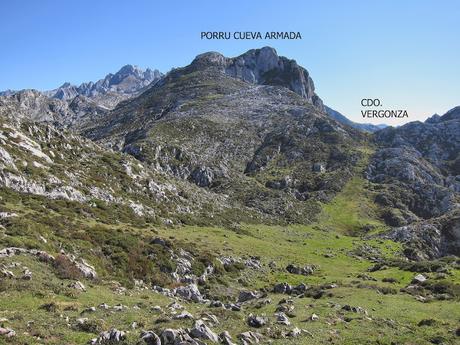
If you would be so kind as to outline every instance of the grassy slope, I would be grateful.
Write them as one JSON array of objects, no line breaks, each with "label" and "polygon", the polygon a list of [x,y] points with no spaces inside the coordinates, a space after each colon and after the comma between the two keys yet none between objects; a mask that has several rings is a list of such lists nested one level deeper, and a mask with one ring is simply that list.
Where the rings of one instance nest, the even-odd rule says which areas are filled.
[{"label": "grassy slope", "polygon": [[[284,281],[293,284],[304,283],[314,286],[326,283],[337,283],[340,287],[329,290],[332,295],[319,298],[294,298],[296,316],[291,318],[292,327],[269,324],[274,333],[282,329],[292,329],[294,325],[311,332],[312,336],[306,335],[294,340],[277,339],[272,344],[411,344],[427,344],[435,342],[454,344],[457,339],[453,334],[460,318],[460,305],[458,300],[421,303],[410,295],[399,292],[400,288],[407,286],[415,274],[394,267],[371,273],[366,271],[373,263],[366,259],[349,253],[358,253],[363,244],[373,247],[381,257],[399,258],[400,246],[390,241],[366,240],[352,235],[366,225],[382,226],[373,216],[374,210],[366,191],[364,180],[357,174],[331,203],[324,206],[322,215],[317,223],[306,226],[279,226],[245,225],[232,229],[209,227],[154,228],[148,226],[136,227],[131,224],[102,224],[94,220],[79,219],[74,225],[76,232],[81,224],[104,227],[109,231],[120,229],[140,238],[159,235],[171,239],[180,246],[193,247],[195,251],[230,256],[260,256],[265,265],[261,271],[248,270],[211,279],[203,289],[208,289],[209,294],[223,299],[234,300],[241,289],[272,288],[273,284]],[[109,278],[95,283],[83,280],[88,292],[77,293],[65,287],[70,281],[58,279],[51,267],[26,256],[17,256],[12,258],[2,259],[1,263],[18,262],[32,271],[34,275],[31,281],[0,279],[0,318],[8,318],[3,324],[16,330],[18,335],[13,343],[83,344],[102,330],[112,327],[130,331],[127,343],[135,345],[141,329],[159,329],[192,326],[192,321],[172,321],[157,324],[158,320],[167,315],[151,311],[153,305],[166,306],[171,300],[148,290],[129,289],[123,294],[115,293]],[[193,314],[199,317],[202,312],[210,312],[219,316],[220,325],[213,327],[214,331],[228,330],[234,337],[240,332],[250,330],[244,320],[250,312],[267,315],[272,320],[278,301],[286,296],[269,293],[271,304],[258,308],[255,303],[250,303],[240,312],[211,309],[203,305],[180,302]],[[53,228],[38,225],[17,236],[20,244],[38,245],[36,233],[42,233],[56,243],[61,240],[71,242],[71,238],[62,238],[52,233]],[[290,263],[320,265],[320,270],[307,277],[287,273],[284,269]],[[121,303],[130,307],[125,311],[120,312],[99,310],[94,313],[80,315],[84,308],[102,303],[114,304]],[[13,210],[26,218],[35,219],[40,210],[31,210],[27,205],[2,203],[5,210]],[[74,326],[78,317],[87,317],[100,328],[94,333],[77,331]],[[87,242],[80,240],[72,243],[81,249],[88,261],[102,266],[105,262],[92,253]],[[340,310],[335,304],[360,306],[368,310],[369,316]],[[382,294],[374,288],[365,288],[364,284],[395,289],[396,294]],[[460,283],[459,270],[452,270],[446,281]],[[434,326],[417,327],[418,322],[424,319],[436,319]],[[361,272],[378,279],[368,283],[356,278]],[[39,308],[46,303],[56,303],[56,311],[49,312]],[[314,312],[321,319],[316,322],[304,321]],[[350,323],[341,321],[338,317],[343,314],[353,319]],[[384,283],[382,278],[396,278],[397,283]],[[43,210],[52,218],[58,219],[59,214]],[[0,237],[1,246],[13,240]],[[276,269],[269,269],[267,263],[276,261]],[[138,323],[139,329],[130,329],[133,321]],[[47,244],[48,249],[54,254],[52,244]],[[325,253],[331,253],[334,257],[325,257]]]}]

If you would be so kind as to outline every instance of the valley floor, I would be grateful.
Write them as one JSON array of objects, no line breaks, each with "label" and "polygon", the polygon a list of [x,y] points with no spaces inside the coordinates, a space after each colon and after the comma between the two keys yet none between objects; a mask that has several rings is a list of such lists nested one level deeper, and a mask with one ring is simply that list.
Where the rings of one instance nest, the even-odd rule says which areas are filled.
[{"label": "valley floor", "polygon": [[[237,334],[251,330],[273,337],[272,344],[426,344],[433,343],[454,344],[459,338],[455,335],[460,317],[458,296],[453,300],[438,300],[422,303],[413,296],[399,290],[410,284],[416,273],[394,267],[368,272],[373,263],[367,256],[397,257],[399,248],[395,243],[379,240],[364,240],[313,227],[293,226],[289,227],[244,226],[231,232],[227,229],[190,227],[159,230],[157,236],[172,239],[180,243],[192,245],[198,250],[234,257],[261,257],[262,268],[247,268],[235,274],[228,274],[216,279],[210,279],[204,287],[209,295],[221,300],[236,301],[240,290],[259,290],[268,292],[263,299],[256,299],[243,303],[241,312],[209,307],[209,303],[203,304],[178,300],[196,318],[212,312],[220,321],[212,329],[217,333],[226,330],[235,338]],[[137,344],[141,330],[161,330],[167,328],[192,328],[194,320],[173,320],[174,314],[182,312],[168,309],[173,299],[143,287],[136,287],[124,290],[116,283],[102,278],[99,282],[82,281],[87,288],[85,292],[73,291],[67,287],[71,280],[59,279],[52,268],[24,254],[2,259],[2,265],[19,269],[25,266],[34,273],[31,280],[1,279],[0,316],[3,326],[16,330],[16,336],[10,339],[10,343],[84,344],[101,331],[113,328],[129,331],[126,344]],[[306,296],[292,297],[271,292],[274,284],[284,281],[292,285],[303,283],[312,287],[332,285],[320,296]],[[292,309],[289,326],[276,325],[274,313],[284,298]],[[286,272],[285,267],[290,263],[318,265],[320,269],[310,276],[296,275]],[[248,327],[246,320],[250,313],[268,317],[268,325],[260,329]],[[295,327],[306,330],[296,339],[281,338],[283,331],[289,331]],[[447,281],[451,283],[460,281],[460,272],[457,268],[449,270]],[[362,308],[358,312],[343,310],[345,305]],[[436,279],[436,273],[428,273],[429,279]],[[110,306],[107,310],[98,306],[105,303]],[[318,320],[311,321],[312,314],[318,315]],[[114,305],[122,305],[121,310],[113,309]],[[162,310],[154,310],[153,306],[160,306]],[[84,311],[95,306],[95,311]]]}]

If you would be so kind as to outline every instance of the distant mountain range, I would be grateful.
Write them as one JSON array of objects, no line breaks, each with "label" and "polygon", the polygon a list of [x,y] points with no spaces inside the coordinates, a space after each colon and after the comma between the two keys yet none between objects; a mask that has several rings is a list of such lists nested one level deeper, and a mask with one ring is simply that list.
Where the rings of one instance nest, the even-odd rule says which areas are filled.
[{"label": "distant mountain range", "polygon": [[[152,70],[148,68],[144,70],[136,66],[130,65],[125,65],[119,71],[114,74],[110,73],[103,78],[95,82],[89,82],[83,83],[79,86],[73,85],[67,82],[56,89],[40,92],[50,98],[68,101],[73,99],[78,96],[83,96],[88,98],[95,102],[99,106],[107,108],[112,108],[121,101],[136,95],[143,89],[152,83],[160,79],[164,75],[157,70]],[[0,92],[0,96],[6,96],[13,95],[19,91],[5,90],[7,91]]]}]

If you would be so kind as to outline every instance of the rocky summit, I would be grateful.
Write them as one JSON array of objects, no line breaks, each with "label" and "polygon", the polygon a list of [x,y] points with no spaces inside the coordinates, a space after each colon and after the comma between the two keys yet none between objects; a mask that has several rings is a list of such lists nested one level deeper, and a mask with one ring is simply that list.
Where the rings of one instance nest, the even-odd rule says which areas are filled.
[{"label": "rocky summit", "polygon": [[108,74],[106,77],[95,82],[89,82],[83,83],[78,87],[67,82],[56,89],[44,92],[46,95],[57,99],[66,100],[73,99],[77,96],[85,96],[95,101],[100,105],[108,108],[112,108],[121,101],[137,94],[148,85],[157,81],[163,76],[158,70],[152,70],[148,68],[145,71],[137,66],[129,65],[125,65],[119,71],[114,74]]},{"label": "rocky summit", "polygon": [[460,108],[397,128],[355,124],[323,104],[306,69],[267,46],[230,58],[214,51],[198,55],[189,65],[164,73],[128,65],[103,79],[77,86],[66,83],[52,91],[23,90],[3,92],[0,97],[0,343],[32,344],[455,344],[459,342],[460,260]]}]

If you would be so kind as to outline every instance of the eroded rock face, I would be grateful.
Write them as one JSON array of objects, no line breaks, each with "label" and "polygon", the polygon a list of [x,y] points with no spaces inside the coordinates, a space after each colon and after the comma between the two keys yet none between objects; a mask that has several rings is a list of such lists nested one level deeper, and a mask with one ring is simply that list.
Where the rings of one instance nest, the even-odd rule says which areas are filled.
[{"label": "eroded rock face", "polygon": [[406,192],[406,196],[399,197],[399,195],[386,195],[384,192],[378,201],[394,206],[398,203],[408,205],[405,207],[419,217],[427,218],[439,216],[456,207],[456,192],[446,186],[445,179],[438,168],[425,159],[418,151],[412,148],[398,147],[396,148],[385,148],[378,151],[374,156],[368,170],[368,179],[373,182],[382,184],[395,185]]},{"label": "eroded rock face", "polygon": [[460,212],[457,210],[434,219],[415,222],[409,225],[395,228],[386,236],[391,239],[405,243],[405,253],[408,258],[415,260],[426,260],[438,258],[445,255],[460,255]]},{"label": "eroded rock face", "polygon": [[458,230],[458,210],[460,203],[460,107],[456,107],[442,116],[435,116],[424,122],[413,122],[397,128],[389,127],[375,133],[375,139],[380,147],[371,159],[366,175],[367,179],[383,187],[379,187],[375,199],[383,208],[383,219],[390,225],[394,227],[389,236],[406,244],[406,255],[413,259],[429,259],[451,254],[459,255],[460,234]]},{"label": "eroded rock face", "polygon": [[213,181],[214,177],[214,174],[212,170],[206,167],[199,167],[194,170],[191,175],[191,179],[199,186],[202,187],[206,187],[210,186]]}]

